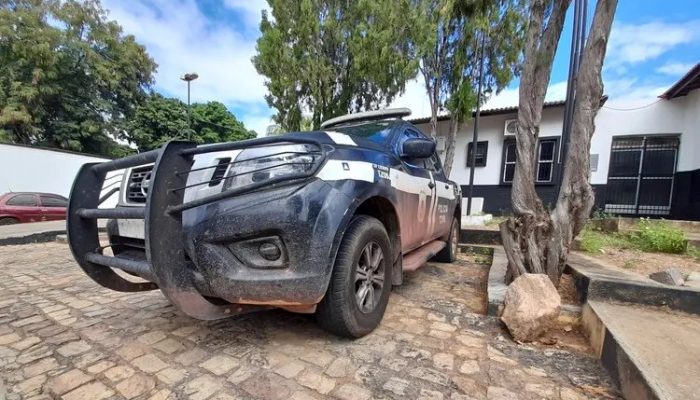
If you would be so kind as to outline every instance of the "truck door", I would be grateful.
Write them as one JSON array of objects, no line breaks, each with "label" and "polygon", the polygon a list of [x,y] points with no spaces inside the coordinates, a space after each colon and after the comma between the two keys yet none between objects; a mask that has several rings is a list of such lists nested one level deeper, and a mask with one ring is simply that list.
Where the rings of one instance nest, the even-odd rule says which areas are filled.
[{"label": "truck door", "polygon": [[433,195],[435,199],[433,207],[430,211],[429,226],[426,232],[426,237],[425,242],[427,242],[446,235],[449,231],[453,219],[451,211],[455,198],[454,189],[445,175],[438,155],[435,152],[432,157],[426,159],[426,167],[434,184]]},{"label": "truck door", "polygon": [[[429,172],[425,167],[425,159],[411,159],[401,158],[402,168],[392,172],[392,185],[396,191],[399,213],[402,243],[402,250],[406,252],[421,246],[426,238],[426,230],[428,226],[429,212],[430,205],[433,201],[435,184],[434,180]],[[396,151],[400,158],[403,143],[406,139],[424,137],[422,134],[412,129],[406,129],[397,140]]]}]

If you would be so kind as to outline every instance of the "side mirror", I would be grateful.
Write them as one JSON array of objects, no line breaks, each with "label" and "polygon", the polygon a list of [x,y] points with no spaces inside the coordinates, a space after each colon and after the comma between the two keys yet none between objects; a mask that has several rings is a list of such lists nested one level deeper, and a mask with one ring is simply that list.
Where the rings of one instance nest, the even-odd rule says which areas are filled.
[{"label": "side mirror", "polygon": [[421,138],[410,138],[405,140],[402,147],[402,152],[401,157],[406,158],[427,158],[432,156],[435,151],[436,147],[436,143],[432,140]]}]

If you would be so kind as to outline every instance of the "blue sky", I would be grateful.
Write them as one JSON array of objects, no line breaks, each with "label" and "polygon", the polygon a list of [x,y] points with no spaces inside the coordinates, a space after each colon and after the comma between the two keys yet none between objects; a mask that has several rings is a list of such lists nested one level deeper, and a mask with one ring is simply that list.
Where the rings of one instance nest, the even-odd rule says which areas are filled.
[{"label": "blue sky", "polygon": [[[159,65],[156,77],[156,91],[186,100],[186,86],[178,77],[187,72],[196,72],[201,76],[192,85],[192,101],[218,100],[222,102],[249,127],[260,133],[271,123],[270,116],[274,113],[265,102],[264,78],[258,75],[250,60],[255,53],[255,42],[260,33],[258,27],[262,10],[268,7],[264,0],[102,0],[110,18],[119,22],[127,33],[133,33]],[[603,74],[606,94],[611,97],[606,106],[633,107],[650,103],[700,59],[700,8],[697,0],[620,0],[613,27]],[[571,17],[567,22],[556,58],[547,98],[551,100],[564,99],[571,31]],[[393,105],[411,107],[414,116],[428,116],[429,109],[421,78],[407,84],[406,92],[395,101]],[[487,103],[487,108],[517,105],[517,80]],[[595,0],[590,0],[589,23],[592,17]]]}]

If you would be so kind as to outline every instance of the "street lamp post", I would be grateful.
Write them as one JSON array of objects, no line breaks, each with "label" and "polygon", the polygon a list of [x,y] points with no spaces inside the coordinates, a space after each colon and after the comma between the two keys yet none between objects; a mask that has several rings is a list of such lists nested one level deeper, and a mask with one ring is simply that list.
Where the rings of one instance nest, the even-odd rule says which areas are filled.
[{"label": "street lamp post", "polygon": [[191,110],[190,97],[191,91],[190,86],[192,81],[198,78],[198,73],[187,73],[179,79],[187,82],[187,104],[188,132],[187,139],[190,140],[190,133],[192,129],[191,126]]}]

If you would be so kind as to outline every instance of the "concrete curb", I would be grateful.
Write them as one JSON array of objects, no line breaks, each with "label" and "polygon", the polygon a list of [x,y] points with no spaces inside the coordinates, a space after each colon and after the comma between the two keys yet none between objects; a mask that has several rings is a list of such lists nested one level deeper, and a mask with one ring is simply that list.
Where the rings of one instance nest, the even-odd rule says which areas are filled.
[{"label": "concrete curb", "polygon": [[567,265],[572,271],[578,293],[580,294],[582,303],[593,300],[625,302],[653,306],[668,307],[675,310],[700,315],[700,290],[691,287],[663,285],[654,281],[619,271],[606,268],[593,260],[578,254],[571,254]]},{"label": "concrete curb", "polygon": [[644,400],[661,399],[659,395],[659,389],[640,367],[638,363],[631,359],[629,350],[624,342],[619,338],[617,333],[613,331],[604,323],[596,309],[596,301],[585,303],[581,321],[592,348],[603,365],[610,373],[613,379],[617,384],[626,399]]}]

